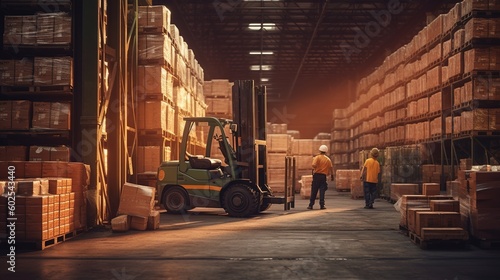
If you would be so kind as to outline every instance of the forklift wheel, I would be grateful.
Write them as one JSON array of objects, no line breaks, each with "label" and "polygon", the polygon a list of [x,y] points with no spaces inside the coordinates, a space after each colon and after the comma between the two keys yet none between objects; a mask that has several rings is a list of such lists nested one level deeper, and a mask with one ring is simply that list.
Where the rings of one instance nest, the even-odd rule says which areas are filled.
[{"label": "forklift wheel", "polygon": [[264,202],[263,202],[260,207],[259,211],[262,212],[268,210],[272,205],[272,203],[266,202],[268,203]]},{"label": "forklift wheel", "polygon": [[173,186],[175,187],[171,187],[165,192],[163,202],[164,208],[170,213],[177,214],[184,213],[191,208],[189,205],[189,200],[186,192],[183,188],[178,186]]},{"label": "forklift wheel", "polygon": [[246,217],[258,213],[259,201],[259,195],[251,187],[244,184],[236,184],[232,186],[225,192],[223,201],[225,210],[230,216],[237,217]]}]

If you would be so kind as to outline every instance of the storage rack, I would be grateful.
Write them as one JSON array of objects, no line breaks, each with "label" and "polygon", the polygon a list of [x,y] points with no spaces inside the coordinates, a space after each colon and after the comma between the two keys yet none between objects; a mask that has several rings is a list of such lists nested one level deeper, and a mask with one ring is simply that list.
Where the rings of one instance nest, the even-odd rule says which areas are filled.
[{"label": "storage rack", "polygon": [[[452,118],[464,111],[472,111],[484,108],[499,108],[500,104],[495,100],[483,100],[475,99],[462,104],[453,104],[453,93],[456,88],[481,79],[494,82],[498,75],[498,70],[464,71],[464,53],[473,48],[499,46],[498,38],[482,38],[465,41],[458,34],[471,19],[484,18],[498,20],[498,10],[479,11],[470,0],[456,5],[448,14],[440,15],[417,35],[411,42],[388,57],[381,67],[362,80],[358,89],[359,98],[344,110],[344,117],[338,112],[334,112],[332,135],[339,135],[347,130],[350,135],[349,139],[333,137],[332,146],[349,143],[348,153],[334,151],[335,163],[357,169],[358,164],[357,160],[359,151],[368,150],[375,146],[382,148],[398,146],[417,145],[424,151],[427,157],[422,159],[423,163],[441,164],[443,172],[445,164],[451,166],[449,174],[443,174],[441,181],[443,187],[446,181],[455,177],[455,169],[458,159],[467,157],[472,158],[474,164],[489,164],[489,156],[495,157],[498,144],[497,133],[494,129],[446,132],[454,127],[446,124],[446,117]],[[446,70],[455,72],[447,79]],[[438,133],[431,133],[436,127],[430,128],[437,123]],[[422,131],[424,135],[416,135],[414,131]],[[433,107],[439,101],[439,108]]]}]

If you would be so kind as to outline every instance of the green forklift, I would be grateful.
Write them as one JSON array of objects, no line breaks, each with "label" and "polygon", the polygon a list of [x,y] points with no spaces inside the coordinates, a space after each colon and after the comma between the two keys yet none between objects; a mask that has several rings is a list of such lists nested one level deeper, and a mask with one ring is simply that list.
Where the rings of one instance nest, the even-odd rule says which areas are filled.
[{"label": "green forklift", "polygon": [[[157,176],[157,193],[159,202],[164,206],[168,213],[181,214],[196,207],[204,207],[223,208],[228,215],[234,217],[247,217],[255,215],[268,209],[273,204],[284,204],[284,211],[294,207],[295,195],[295,159],[291,157],[284,157],[285,165],[285,171],[284,192],[283,196],[275,196],[267,183],[266,142],[266,87],[256,87],[253,80],[235,81],[232,89],[233,111],[233,120],[213,117],[184,117],[185,125],[179,149],[179,160],[175,160],[163,162],[158,169]],[[204,153],[200,155],[193,155],[187,152],[192,130],[198,127],[205,127],[206,137],[206,144]],[[218,148],[224,159],[212,158],[212,147]]]}]

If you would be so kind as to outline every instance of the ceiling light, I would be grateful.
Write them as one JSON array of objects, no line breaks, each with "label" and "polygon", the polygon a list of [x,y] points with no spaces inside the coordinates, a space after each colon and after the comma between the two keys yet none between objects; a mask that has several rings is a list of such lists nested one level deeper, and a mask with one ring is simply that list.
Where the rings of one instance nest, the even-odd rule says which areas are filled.
[{"label": "ceiling light", "polygon": [[251,30],[260,30],[262,29],[267,31],[276,30],[276,24],[274,23],[250,23],[248,28]]},{"label": "ceiling light", "polygon": [[274,54],[273,51],[250,51],[249,54],[252,55],[272,55]]},{"label": "ceiling light", "polygon": [[261,82],[268,82],[269,80],[269,78],[261,78]]},{"label": "ceiling light", "polygon": [[264,71],[268,71],[272,69],[272,66],[270,65],[251,65],[250,68],[250,70],[255,71],[260,71],[260,70]]}]

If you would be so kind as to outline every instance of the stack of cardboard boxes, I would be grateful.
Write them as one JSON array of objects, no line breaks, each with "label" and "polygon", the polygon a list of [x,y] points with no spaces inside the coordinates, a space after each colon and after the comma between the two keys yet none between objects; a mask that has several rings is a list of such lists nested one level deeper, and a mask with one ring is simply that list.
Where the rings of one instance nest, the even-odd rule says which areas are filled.
[{"label": "stack of cardboard boxes", "polygon": [[498,241],[500,234],[500,223],[498,223],[500,216],[500,186],[498,183],[500,180],[500,172],[486,171],[480,171],[460,170],[458,178],[460,185],[459,189],[460,209],[462,226],[468,230],[472,237],[476,239],[483,240]]},{"label": "stack of cardboard boxes", "polygon": [[453,200],[453,196],[440,195],[440,185],[433,183],[424,183],[422,186],[422,195],[402,195],[398,203],[401,215],[400,224],[400,228],[408,231],[410,236],[414,242],[419,243],[427,241],[444,240],[468,240],[468,232],[462,228],[460,220],[459,201]]},{"label": "stack of cardboard boxes", "polygon": [[130,230],[128,229],[141,230],[147,230],[145,229],[153,230],[158,229],[160,224],[160,215],[159,211],[154,210],[155,189],[153,187],[138,185],[130,183],[125,183],[122,188],[118,212],[118,216],[112,219],[111,222],[112,230],[116,232],[122,232]]},{"label": "stack of cardboard boxes", "polygon": [[[86,194],[89,183],[90,167],[80,163],[75,163],[44,161],[29,162],[20,161],[16,162],[0,162],[1,166],[7,170],[8,165],[14,167],[16,179],[11,185],[6,181],[1,182],[3,194],[0,198],[0,207],[6,209],[8,197],[13,195],[8,187],[13,186],[16,201],[14,214],[17,219],[16,224],[16,239],[20,242],[35,242],[43,249],[46,245],[64,241],[65,237],[74,236],[78,230],[85,230],[87,225]],[[0,219],[0,230],[5,233],[6,212],[0,214],[5,216]],[[0,178],[5,180],[8,178]]]}]

